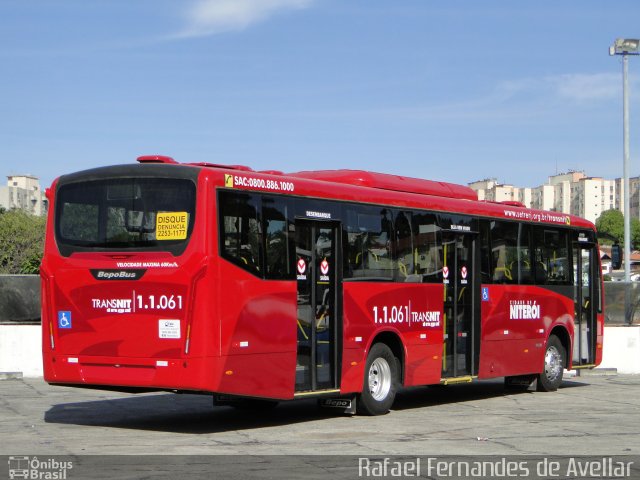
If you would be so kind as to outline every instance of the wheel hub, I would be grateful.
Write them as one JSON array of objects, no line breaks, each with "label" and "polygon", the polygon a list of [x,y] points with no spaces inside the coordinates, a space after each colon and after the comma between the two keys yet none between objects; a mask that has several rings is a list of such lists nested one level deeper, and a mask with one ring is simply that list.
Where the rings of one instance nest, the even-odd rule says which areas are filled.
[{"label": "wheel hub", "polygon": [[387,396],[391,388],[391,369],[389,363],[383,358],[377,358],[371,364],[368,375],[368,382],[370,394],[375,400],[380,401],[384,400]]},{"label": "wheel hub", "polygon": [[552,382],[559,378],[562,372],[563,367],[562,362],[562,357],[558,349],[554,346],[549,346],[545,354],[545,374],[548,380]]}]

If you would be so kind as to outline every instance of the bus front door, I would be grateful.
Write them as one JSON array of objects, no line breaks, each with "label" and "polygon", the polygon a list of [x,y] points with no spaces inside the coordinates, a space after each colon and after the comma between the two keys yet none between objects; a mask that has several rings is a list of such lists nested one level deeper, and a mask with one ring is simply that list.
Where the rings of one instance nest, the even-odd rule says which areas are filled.
[{"label": "bus front door", "polygon": [[575,306],[574,335],[572,357],[573,366],[593,366],[595,362],[596,336],[596,315],[600,299],[598,266],[598,260],[596,256],[597,248],[592,244],[575,243],[573,251],[574,267],[574,280],[575,290],[574,294]]},{"label": "bus front door", "polygon": [[459,377],[475,375],[477,371],[476,356],[479,322],[474,322],[474,311],[477,300],[477,291],[480,281],[476,278],[474,248],[476,242],[474,234],[464,234],[452,232],[443,232],[442,246],[443,250],[443,268],[442,275],[444,287],[444,341],[442,359],[442,378]]},{"label": "bus front door", "polygon": [[296,227],[297,327],[297,354],[295,391],[301,392],[336,389],[338,384],[338,317],[337,313],[340,281],[339,236],[339,229],[337,225],[328,222],[296,220]]}]

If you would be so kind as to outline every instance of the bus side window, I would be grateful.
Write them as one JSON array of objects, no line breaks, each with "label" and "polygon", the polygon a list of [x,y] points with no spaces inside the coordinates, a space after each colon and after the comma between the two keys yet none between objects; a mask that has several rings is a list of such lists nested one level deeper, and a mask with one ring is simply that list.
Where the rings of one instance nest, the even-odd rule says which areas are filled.
[{"label": "bus side window", "polygon": [[397,213],[395,220],[395,248],[393,249],[394,257],[394,261],[397,266],[397,280],[402,282],[409,281],[416,281],[413,275],[414,271],[413,239],[411,222],[412,212],[405,212],[401,211]]},{"label": "bus side window", "polygon": [[492,264],[490,237],[489,222],[485,220],[480,220],[480,247],[481,283],[490,283],[492,278],[491,270]]},{"label": "bus side window", "polygon": [[491,221],[491,247],[493,278],[493,283],[516,284],[528,284],[532,283],[529,237],[529,226],[525,224],[512,222]]},{"label": "bus side window", "polygon": [[362,267],[363,251],[363,233],[359,231],[357,219],[357,212],[353,209],[347,209],[345,212],[346,221],[344,225],[343,242],[344,254],[343,252],[345,266],[343,274],[343,279],[349,279],[358,275],[356,274]]},{"label": "bus side window", "polygon": [[293,268],[295,264],[293,257],[295,250],[295,225],[288,216],[289,210],[288,203],[286,199],[263,197],[263,215],[264,221],[265,243],[266,277],[270,279],[294,279],[294,275]]},{"label": "bus side window", "polygon": [[422,282],[429,283],[441,283],[443,279],[439,278],[442,267],[439,253],[440,231],[440,227],[437,225],[435,215],[431,214],[415,213],[413,216],[413,229],[415,237],[414,242],[414,257],[415,273],[422,277]]},{"label": "bus side window", "polygon": [[260,217],[260,198],[254,195],[229,192],[220,192],[219,196],[221,252],[222,256],[244,269],[256,275],[260,275],[262,270],[262,233]]},{"label": "bus side window", "polygon": [[380,279],[391,280],[394,275],[394,264],[391,253],[391,245],[393,228],[392,219],[392,212],[388,209],[384,208],[374,215],[368,215],[366,221],[364,215],[359,218],[367,223],[367,227],[368,233],[365,237],[364,256],[366,276],[373,278]]},{"label": "bus side window", "polygon": [[533,284],[533,271],[531,259],[530,236],[530,226],[527,224],[518,224],[517,243],[517,267],[511,269],[516,271],[517,283],[520,284]]},{"label": "bus side window", "polygon": [[534,259],[534,275],[535,283],[539,285],[544,285],[548,283],[548,273],[547,275],[548,267],[548,252],[545,247],[544,238],[544,227],[534,227],[533,241]]},{"label": "bus side window", "polygon": [[491,221],[490,227],[492,268],[493,273],[492,282],[498,284],[518,284],[519,263],[518,246],[518,223],[513,223],[497,221]]},{"label": "bus side window", "polygon": [[345,275],[345,279],[349,274],[351,278],[360,279],[392,281],[394,277],[395,265],[391,253],[393,229],[392,215],[390,210],[356,206],[347,210],[347,231],[349,268]]},{"label": "bus side window", "polygon": [[536,284],[545,285],[570,285],[571,281],[569,264],[568,235],[566,230],[549,227],[541,227],[534,227],[533,243],[535,278]]}]

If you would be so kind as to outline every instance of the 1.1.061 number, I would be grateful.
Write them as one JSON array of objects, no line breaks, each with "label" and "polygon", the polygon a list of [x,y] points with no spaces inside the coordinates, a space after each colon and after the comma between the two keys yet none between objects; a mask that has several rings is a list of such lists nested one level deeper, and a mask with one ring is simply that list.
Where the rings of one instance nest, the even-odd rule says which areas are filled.
[{"label": "1.1.061 number", "polygon": [[136,295],[136,306],[138,310],[145,310],[149,309],[154,310],[168,310],[183,309],[183,302],[182,295],[161,295],[157,297],[154,295],[149,295],[145,296],[141,295]]},{"label": "1.1.061 number", "polygon": [[406,305],[402,306],[393,306],[390,308],[387,306],[383,306],[380,310],[377,305],[373,307],[373,311],[374,323],[397,323],[410,322],[410,313],[409,306]]}]

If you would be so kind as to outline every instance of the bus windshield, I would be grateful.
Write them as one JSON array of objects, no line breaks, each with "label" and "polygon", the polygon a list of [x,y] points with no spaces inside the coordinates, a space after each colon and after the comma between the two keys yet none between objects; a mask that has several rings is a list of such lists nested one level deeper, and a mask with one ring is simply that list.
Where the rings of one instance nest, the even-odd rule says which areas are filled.
[{"label": "bus windshield", "polygon": [[195,217],[195,185],[192,181],[184,179],[150,178],[115,178],[105,180],[65,184],[61,185],[57,193],[56,212],[56,239],[61,252],[65,256],[80,251],[137,250],[168,251],[176,255],[183,252],[193,229]]}]

